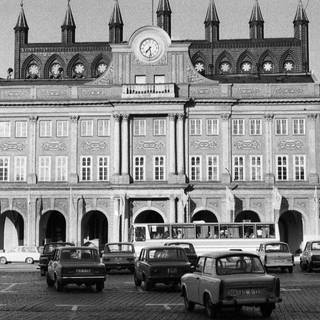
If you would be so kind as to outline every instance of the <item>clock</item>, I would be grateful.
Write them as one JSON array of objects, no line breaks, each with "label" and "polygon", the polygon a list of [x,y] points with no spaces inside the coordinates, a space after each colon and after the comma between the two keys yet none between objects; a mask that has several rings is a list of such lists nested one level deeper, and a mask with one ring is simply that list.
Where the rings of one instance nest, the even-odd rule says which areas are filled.
[{"label": "clock", "polygon": [[141,54],[145,57],[149,59],[153,59],[157,57],[159,53],[160,49],[159,45],[157,41],[151,38],[147,38],[141,42],[140,49]]},{"label": "clock", "polygon": [[39,69],[38,65],[34,64],[31,64],[28,69],[29,74],[34,76],[39,74]]},{"label": "clock", "polygon": [[85,69],[84,65],[81,63],[77,63],[74,67],[74,72],[79,75],[82,75],[84,73]]}]

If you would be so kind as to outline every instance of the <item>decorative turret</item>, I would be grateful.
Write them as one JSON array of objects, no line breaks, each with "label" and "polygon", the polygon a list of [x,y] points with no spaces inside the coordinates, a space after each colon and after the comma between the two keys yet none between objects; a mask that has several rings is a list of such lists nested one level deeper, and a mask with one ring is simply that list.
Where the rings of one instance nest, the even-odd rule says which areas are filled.
[{"label": "decorative turret", "polygon": [[220,22],[218,16],[214,0],[210,0],[204,24],[205,24],[205,38],[206,40],[211,42],[219,40],[219,26]]},{"label": "decorative turret", "polygon": [[308,72],[309,70],[309,36],[308,27],[309,21],[301,0],[299,0],[299,1],[295,17],[293,22],[294,26],[294,37],[300,40],[301,40],[302,50],[302,60],[304,72]]},{"label": "decorative turret", "polygon": [[250,31],[250,38],[253,39],[263,39],[264,37],[264,22],[261,11],[260,6],[258,0],[256,0],[252,11],[249,23]]},{"label": "decorative turret", "polygon": [[159,2],[157,10],[157,25],[168,33],[171,38],[171,14],[172,12],[170,7],[169,0],[159,0]]},{"label": "decorative turret", "polygon": [[14,28],[15,34],[15,51],[14,56],[15,54],[14,61],[14,74],[15,78],[20,78],[20,47],[28,43],[28,34],[29,28],[26,19],[23,6],[23,2],[22,0],[20,5],[21,7],[20,14],[19,14],[17,22]]},{"label": "decorative turret", "polygon": [[72,12],[70,5],[70,0],[68,0],[68,2],[66,14],[64,20],[64,21],[61,27],[62,33],[62,43],[69,44],[75,43],[75,31],[76,27]]},{"label": "decorative turret", "polygon": [[119,43],[123,41],[123,22],[119,5],[118,0],[115,0],[113,11],[110,19],[109,26],[109,42],[112,43]]}]

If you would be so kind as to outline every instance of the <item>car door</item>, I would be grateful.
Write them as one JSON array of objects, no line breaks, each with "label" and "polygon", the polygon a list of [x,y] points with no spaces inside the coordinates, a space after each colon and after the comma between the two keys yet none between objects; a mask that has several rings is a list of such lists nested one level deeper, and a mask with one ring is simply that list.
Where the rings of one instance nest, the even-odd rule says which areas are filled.
[{"label": "car door", "polygon": [[199,291],[199,285],[202,275],[205,261],[205,257],[199,257],[194,273],[188,275],[188,282],[187,287],[189,299],[191,301],[198,303],[200,302]]},{"label": "car door", "polygon": [[260,244],[260,246],[258,250],[258,253],[260,257],[260,259],[264,265],[265,263],[265,254],[264,245],[262,244]]},{"label": "car door", "polygon": [[140,253],[139,257],[136,262],[136,266],[135,270],[137,278],[141,280],[142,278],[142,271],[143,267],[142,263],[145,258],[145,254],[146,250],[144,249],[142,249]]},{"label": "car door", "polygon": [[50,279],[54,279],[54,274],[57,263],[58,256],[59,250],[55,249],[53,253],[52,259],[49,260],[48,265],[48,275]]},{"label": "car door", "polygon": [[20,262],[21,260],[20,258],[19,260],[21,253],[21,247],[16,247],[12,249],[13,250],[8,251],[8,261],[15,262]]}]

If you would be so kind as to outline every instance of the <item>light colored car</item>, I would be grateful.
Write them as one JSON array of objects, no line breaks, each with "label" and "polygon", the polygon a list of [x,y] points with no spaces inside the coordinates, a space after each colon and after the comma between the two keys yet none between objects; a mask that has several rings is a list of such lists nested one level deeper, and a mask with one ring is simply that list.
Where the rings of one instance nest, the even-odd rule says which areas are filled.
[{"label": "light colored car", "polygon": [[310,272],[314,269],[320,269],[320,240],[312,240],[314,241],[309,241],[307,242],[303,251],[300,257],[300,265],[302,271],[306,270]]},{"label": "light colored car", "polygon": [[11,262],[25,262],[29,264],[33,264],[35,261],[39,261],[40,257],[40,253],[37,247],[35,246],[17,246],[10,250],[0,253],[0,262],[1,264],[5,264]]},{"label": "light colored car", "polygon": [[259,307],[261,312],[264,317],[269,317],[274,309],[277,303],[281,301],[280,294],[280,279],[274,276],[266,274],[264,268],[258,255],[256,254],[243,251],[221,251],[204,254],[199,256],[195,272],[183,275],[181,279],[181,285],[182,293],[186,310],[192,311],[196,304],[205,306],[206,313],[210,318],[214,318],[217,312],[221,309],[227,307],[232,307],[240,310],[242,306],[248,306]]},{"label": "light colored car", "polygon": [[290,274],[293,272],[294,262],[294,255],[290,251],[288,244],[284,242],[279,242],[271,241],[262,243],[261,243],[257,251],[267,271],[270,268],[280,268],[283,273],[287,268]]}]

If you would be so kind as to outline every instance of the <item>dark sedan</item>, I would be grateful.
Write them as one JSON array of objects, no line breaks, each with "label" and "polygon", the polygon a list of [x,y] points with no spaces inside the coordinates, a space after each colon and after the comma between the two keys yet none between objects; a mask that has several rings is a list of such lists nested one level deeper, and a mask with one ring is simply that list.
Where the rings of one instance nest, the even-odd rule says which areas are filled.
[{"label": "dark sedan", "polygon": [[166,244],[165,242],[165,246],[177,246],[182,247],[185,251],[188,258],[190,262],[193,266],[196,266],[197,259],[197,255],[194,247],[192,243],[186,242],[167,242]]},{"label": "dark sedan", "polygon": [[73,243],[65,242],[52,242],[44,245],[41,255],[40,254],[39,264],[41,276],[44,276],[46,273],[49,261],[52,257],[55,249],[59,247],[71,246],[75,246],[74,245]]},{"label": "dark sedan", "polygon": [[49,261],[47,275],[47,283],[49,287],[55,286],[57,291],[62,291],[64,286],[68,284],[75,284],[80,285],[84,284],[87,286],[95,285],[97,293],[98,292],[103,290],[106,277],[105,265],[100,262],[100,258],[98,250],[96,248],[86,247],[60,247],[54,251],[54,257]]},{"label": "dark sedan", "polygon": [[165,246],[161,247],[153,247],[143,248],[140,253],[140,255],[135,264],[134,280],[137,287],[143,284],[143,289],[147,291],[151,289],[156,283],[161,283],[174,286],[180,283],[181,276],[184,274],[192,271],[191,263],[189,261],[183,248],[172,246]]}]

